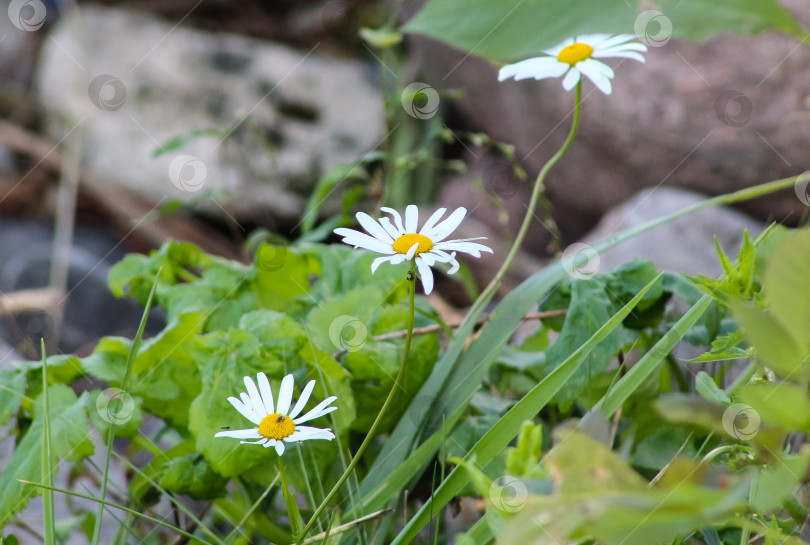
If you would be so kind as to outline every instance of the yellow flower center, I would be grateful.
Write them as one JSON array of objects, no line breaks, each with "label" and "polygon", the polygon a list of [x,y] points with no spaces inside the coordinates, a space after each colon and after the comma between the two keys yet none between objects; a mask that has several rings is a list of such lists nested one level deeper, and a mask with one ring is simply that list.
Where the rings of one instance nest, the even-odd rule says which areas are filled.
[{"label": "yellow flower center", "polygon": [[433,242],[427,237],[420,234],[411,233],[402,235],[395,240],[392,246],[393,250],[401,254],[407,254],[409,249],[415,244],[419,244],[415,254],[416,255],[430,251],[433,247]]},{"label": "yellow flower center", "polygon": [[593,47],[587,44],[577,42],[563,48],[559,53],[557,59],[561,62],[568,64],[572,66],[591,57],[594,51]]},{"label": "yellow flower center", "polygon": [[295,425],[292,419],[288,416],[277,413],[273,413],[263,418],[259,426],[259,432],[264,438],[280,440],[289,436],[295,431]]}]

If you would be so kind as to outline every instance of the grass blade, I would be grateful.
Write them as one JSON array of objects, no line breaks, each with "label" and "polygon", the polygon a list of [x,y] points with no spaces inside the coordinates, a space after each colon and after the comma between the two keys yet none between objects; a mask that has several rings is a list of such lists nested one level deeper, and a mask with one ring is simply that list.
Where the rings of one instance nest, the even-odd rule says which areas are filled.
[{"label": "grass blade", "polygon": [[[50,410],[49,406],[47,368],[47,359],[44,339],[41,339],[42,370],[43,392],[43,414],[44,418],[43,435],[42,464],[42,474],[46,484],[52,487],[54,486],[53,461],[53,456],[51,450]],[[52,490],[45,490],[43,494],[44,532],[45,534],[44,545],[55,545],[55,527],[54,504],[54,496]]]},{"label": "grass blade", "polygon": [[214,545],[173,525],[137,511],[115,503],[107,501],[103,499],[43,484],[30,482],[25,480],[19,480],[19,482],[47,490],[59,492],[67,495],[81,498],[96,502],[103,506],[107,506],[119,509],[131,515],[138,517],[167,528],[192,540],[207,545]]},{"label": "grass blade", "polygon": [[[510,293],[496,308],[476,339],[460,359],[463,348],[483,307],[478,300],[470,311],[445,352],[436,364],[430,376],[393,430],[360,488],[361,496],[367,496],[400,467],[411,451],[420,434],[427,435],[441,424],[441,418],[453,413],[468,400],[481,383],[481,379],[532,305],[566,275],[561,263],[557,262],[535,274]],[[602,252],[655,227],[705,208],[748,200],[792,187],[798,177],[790,177],[712,198],[669,215],[649,221],[606,238],[593,247]],[[433,413],[436,419],[431,426],[425,427],[408,416],[421,413],[424,409],[415,405],[427,399],[433,400]],[[387,500],[396,494],[397,489],[390,489]]]},{"label": "grass blade", "polygon": [[[147,300],[138,330],[130,349],[127,360],[123,378],[121,382],[121,390],[126,391],[127,382],[131,371],[132,365],[140,347],[146,324],[160,276],[161,270],[159,269],[156,275],[151,291]],[[106,499],[106,494],[110,461],[113,448],[113,442],[115,435],[116,425],[115,421],[110,421],[109,424],[106,447],[105,463],[100,492],[101,500]],[[98,545],[100,537],[102,520],[104,509],[104,503],[99,503],[93,536],[92,545]]]},{"label": "grass blade", "polygon": [[[522,421],[533,418],[554,396],[570,378],[597,344],[606,338],[630,313],[646,294],[661,278],[662,272],[641,290],[638,294],[613,316],[584,344],[537,385],[488,430],[486,434],[475,444],[465,457],[465,461],[475,460],[476,464],[483,467],[507,446],[519,434]],[[441,484],[433,495],[408,523],[392,543],[394,545],[408,544],[429,521],[431,512],[441,510],[453,497],[459,493],[468,480],[466,470],[458,465]]]}]

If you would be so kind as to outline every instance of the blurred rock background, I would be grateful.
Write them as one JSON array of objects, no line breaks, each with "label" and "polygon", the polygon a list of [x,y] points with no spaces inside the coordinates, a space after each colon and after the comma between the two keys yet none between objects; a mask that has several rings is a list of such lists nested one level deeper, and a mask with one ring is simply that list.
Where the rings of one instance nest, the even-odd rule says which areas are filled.
[{"label": "blurred rock background", "polygon": [[[522,219],[533,176],[566,135],[574,98],[555,80],[498,83],[494,64],[419,36],[407,36],[394,57],[384,55],[357,36],[362,27],[379,28],[396,16],[403,22],[420,7],[421,1],[329,0],[262,1],[194,0],[72,2],[36,0],[0,18],[0,285],[3,293],[49,285],[54,216],[71,193],[63,188],[76,181],[76,219],[64,307],[74,332],[65,330],[59,349],[71,351],[89,347],[100,336],[132,329],[130,303],[113,300],[103,287],[107,269],[127,251],[147,251],[170,237],[189,240],[216,254],[247,261],[246,238],[259,227],[293,240],[300,234],[300,218],[318,181],[337,166],[369,157],[368,207],[376,201],[373,152],[387,147],[403,87],[421,81],[438,91],[439,105],[423,119],[406,119],[419,128],[411,137],[416,140],[435,129],[447,137],[429,150],[466,167],[459,173],[435,167],[427,175],[402,167],[399,181],[412,177],[415,199],[429,206],[467,206],[473,217],[460,235],[485,233],[500,256]],[[599,236],[709,197],[810,169],[810,50],[786,35],[720,36],[703,44],[661,39],[650,48],[646,64],[617,62],[613,96],[604,96],[586,84],[582,126],[574,147],[548,178],[546,194],[563,237],[561,246]],[[718,269],[710,239],[715,233],[728,252],[735,252],[744,226],[757,233],[767,221],[797,225],[807,203],[791,191],[739,205],[738,211],[716,211],[661,228],[604,256],[604,268],[642,254],[663,266],[710,274]],[[552,257],[552,239],[541,211],[506,287],[515,285]],[[479,132],[514,147],[515,156],[530,180],[520,180],[504,156],[471,136]],[[324,218],[340,211],[343,188],[338,183],[321,210]],[[497,268],[498,261],[475,260],[473,273],[484,283]],[[805,25],[810,17],[810,4],[796,0],[786,3]],[[1,334],[12,346],[19,342],[19,325],[11,318]],[[447,289],[452,304],[465,305],[464,291]]]}]

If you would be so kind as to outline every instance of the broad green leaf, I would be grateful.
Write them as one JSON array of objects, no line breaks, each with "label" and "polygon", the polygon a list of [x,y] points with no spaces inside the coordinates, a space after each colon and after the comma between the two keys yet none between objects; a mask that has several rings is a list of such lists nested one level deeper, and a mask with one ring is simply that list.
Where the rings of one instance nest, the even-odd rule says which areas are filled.
[{"label": "broad green leaf", "polygon": [[[14,514],[21,510],[27,503],[30,496],[41,492],[41,490],[19,482],[18,479],[39,483],[43,482],[42,461],[44,416],[42,412],[42,395],[35,400],[33,422],[14,450],[13,454],[0,475],[0,488],[3,492],[0,496],[0,527],[4,526]],[[49,416],[51,428],[51,451],[60,458],[72,462],[78,462],[93,453],[93,445],[90,439],[85,409],[88,399],[86,395],[78,398],[69,387],[62,385],[53,385],[48,388],[49,400]]]},{"label": "broad green leaf", "polygon": [[759,382],[745,385],[739,392],[737,396],[740,402],[749,405],[755,410],[762,421],[772,426],[778,426],[788,431],[810,430],[810,399],[805,388],[786,382]]},{"label": "broad green leaf", "polygon": [[605,32],[611,33],[632,32],[638,4],[637,0],[626,2],[619,0],[500,0],[496,2],[485,0],[431,0],[402,28],[406,32],[416,32],[445,42],[459,49],[495,60],[510,61],[529,56],[537,56],[541,50],[553,46],[569,37],[588,33]]},{"label": "broad green leaf", "polygon": [[743,482],[729,489],[711,489],[684,481],[669,489],[660,486],[652,488],[610,449],[579,431],[571,431],[566,434],[557,434],[557,446],[547,455],[547,462],[556,484],[554,493],[547,496],[529,496],[522,508],[497,538],[504,545],[547,544],[578,542],[590,537],[607,545],[645,545],[670,542],[678,535],[685,535],[694,530],[729,519],[742,507],[748,491],[748,483]]},{"label": "broad green leaf", "polygon": [[195,499],[211,499],[225,496],[227,480],[215,471],[201,453],[191,453],[175,458],[165,464],[162,475],[159,482],[162,487],[169,491],[190,496]]},{"label": "broad green leaf", "polygon": [[760,32],[776,30],[802,37],[804,34],[801,27],[782,3],[776,0],[724,0],[720,3],[709,0],[653,0],[671,21],[673,31],[676,36],[688,39],[704,41],[721,32],[733,32],[743,34],[755,34]]},{"label": "broad green leaf", "polygon": [[805,347],[810,347],[810,258],[810,229],[803,229],[790,234],[783,240],[770,257],[770,261],[763,278],[764,289],[772,314],[794,339],[803,343]]},{"label": "broad green leaf", "polygon": [[802,362],[808,357],[808,351],[806,347],[802,347],[785,326],[772,314],[760,309],[737,304],[734,308],[734,313],[747,337],[759,357],[780,376],[788,378],[799,379],[806,378],[810,370],[808,364]]},{"label": "broad green leaf", "polygon": [[640,9],[641,3],[637,1],[573,0],[504,0],[497,2],[482,0],[431,0],[402,28],[406,32],[416,32],[444,42],[468,53],[499,61],[513,61],[519,58],[537,56],[543,50],[571,37],[591,33],[625,33],[667,37],[672,36],[695,40],[705,40],[719,33],[730,32],[749,34],[772,30],[778,30],[803,38],[802,28],[778,0],[725,0],[719,3],[708,0],[655,0],[653,4],[658,10]]}]

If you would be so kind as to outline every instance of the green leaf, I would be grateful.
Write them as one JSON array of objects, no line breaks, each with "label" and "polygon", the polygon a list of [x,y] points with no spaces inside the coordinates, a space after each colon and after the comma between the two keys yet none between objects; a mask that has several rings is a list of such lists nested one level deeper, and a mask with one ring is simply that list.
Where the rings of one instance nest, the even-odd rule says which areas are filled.
[{"label": "green leaf", "polygon": [[763,287],[773,315],[795,340],[803,343],[805,347],[810,346],[810,280],[810,229],[802,229],[787,236],[773,252],[763,277]]},{"label": "green leaf", "polygon": [[810,430],[810,401],[805,388],[785,382],[771,383],[759,382],[745,385],[739,392],[738,397],[740,402],[751,406],[765,423],[774,426],[778,426],[788,431]]},{"label": "green leaf", "polygon": [[808,366],[802,362],[807,356],[807,349],[802,347],[781,322],[773,315],[763,310],[747,306],[737,305],[734,309],[734,313],[749,342],[753,347],[760,358],[779,375],[783,377],[804,378],[808,376]]},{"label": "green leaf", "polygon": [[[475,458],[479,464],[486,464],[506,447],[519,432],[522,422],[535,416],[564,385],[578,369],[590,352],[614,330],[619,326],[646,294],[659,280],[660,274],[618,312],[614,315],[586,342],[521,400],[484,435],[468,453],[465,459]],[[410,542],[416,534],[429,520],[432,512],[444,507],[461,488],[465,484],[464,475],[457,466],[445,479],[430,499],[407,524],[392,544],[399,545]]]},{"label": "green leaf", "polygon": [[733,360],[747,357],[746,351],[737,346],[745,340],[745,334],[741,331],[735,331],[733,332],[716,338],[712,343],[712,349],[698,357],[686,361],[693,363],[698,363]]},{"label": "green leaf", "polygon": [[195,499],[211,499],[225,496],[227,480],[213,469],[210,464],[201,453],[190,453],[183,456],[177,457],[166,463],[163,470],[163,474],[159,481],[160,485],[168,491],[187,495]]},{"label": "green leaf", "polygon": [[16,414],[20,407],[25,394],[27,382],[25,372],[12,370],[0,371],[0,425],[6,424],[12,415]]},{"label": "green leaf", "polygon": [[723,2],[715,2],[711,0],[654,0],[671,22],[673,31],[678,37],[694,40],[704,41],[721,32],[734,32],[742,34],[754,34],[766,31],[777,30],[803,37],[802,28],[785,7],[776,0],[723,0]]},{"label": "green leaf", "polygon": [[[18,479],[39,483],[43,482],[42,463],[44,416],[42,410],[42,394],[35,400],[33,422],[16,447],[13,454],[0,475],[0,488],[3,492],[0,496],[0,527],[4,526],[14,514],[20,511],[27,503],[30,496],[38,491],[29,485],[20,483]],[[58,457],[71,462],[78,462],[93,453],[93,445],[90,439],[85,410],[87,395],[78,398],[67,385],[55,385],[48,388],[49,402],[49,416],[51,428],[51,450]]]},{"label": "green leaf", "polygon": [[683,536],[699,528],[726,521],[742,508],[748,491],[748,483],[744,482],[729,489],[711,489],[683,481],[673,488],[651,487],[610,449],[579,431],[555,434],[557,446],[545,458],[556,483],[554,493],[548,496],[529,496],[521,509],[498,537],[498,543],[505,545],[580,542],[589,537],[600,543],[636,545],[671,542],[676,536]]},{"label": "green leaf", "polygon": [[536,0],[532,1],[518,0],[431,0],[402,28],[406,32],[416,32],[442,41],[462,50],[494,60],[510,61],[529,56],[536,56],[541,50],[555,45],[569,37],[583,34],[599,32],[615,33],[632,31],[638,5],[638,1],[626,2],[619,0]]},{"label": "green leaf", "polygon": [[695,386],[696,390],[703,398],[721,405],[726,405],[731,403],[731,400],[728,396],[722,389],[718,387],[714,380],[709,374],[704,371],[699,371],[695,380]]}]

